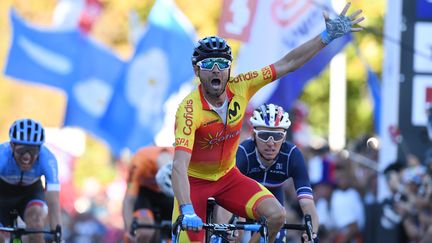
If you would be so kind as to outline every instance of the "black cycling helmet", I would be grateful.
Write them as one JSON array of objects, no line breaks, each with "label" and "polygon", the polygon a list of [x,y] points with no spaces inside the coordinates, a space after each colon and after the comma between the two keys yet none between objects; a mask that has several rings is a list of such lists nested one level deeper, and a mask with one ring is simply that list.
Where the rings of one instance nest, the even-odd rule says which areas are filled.
[{"label": "black cycling helmet", "polygon": [[44,129],[40,123],[31,119],[21,119],[15,121],[10,128],[9,133],[10,141],[14,143],[20,144],[33,145],[42,145],[45,140],[45,134]]},{"label": "black cycling helmet", "polygon": [[196,65],[197,62],[207,58],[222,57],[232,61],[232,55],[230,47],[224,39],[218,36],[208,36],[198,41],[195,46],[192,57],[192,65]]}]

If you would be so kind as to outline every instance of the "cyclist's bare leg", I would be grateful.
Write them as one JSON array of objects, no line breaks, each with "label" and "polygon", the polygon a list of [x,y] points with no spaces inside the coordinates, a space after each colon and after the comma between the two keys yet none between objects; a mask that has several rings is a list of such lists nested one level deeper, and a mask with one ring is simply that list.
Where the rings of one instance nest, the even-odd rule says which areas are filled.
[{"label": "cyclist's bare leg", "polygon": [[[285,221],[285,210],[279,203],[276,198],[266,198],[258,204],[257,209],[257,215],[260,217],[264,216],[267,220],[267,224],[269,233],[269,238],[268,242],[274,242],[277,235],[283,225]],[[249,242],[259,242],[260,234],[255,234]]]},{"label": "cyclist's bare leg", "polygon": [[[151,243],[153,238],[155,234],[155,230],[153,229],[141,228],[136,230],[136,234],[135,239],[136,239],[136,243]],[[143,224],[154,224],[154,220],[152,212],[148,212],[149,209],[143,209],[136,211],[134,214],[137,218],[138,223]]]},{"label": "cyclist's bare leg", "polygon": [[[47,216],[46,208],[45,210],[42,206],[38,205],[34,205],[26,208],[24,218],[24,222],[26,223],[26,227],[28,228],[37,229],[43,229],[45,225],[45,220]],[[28,236],[29,242],[42,243],[44,242],[43,234],[31,234]]]}]

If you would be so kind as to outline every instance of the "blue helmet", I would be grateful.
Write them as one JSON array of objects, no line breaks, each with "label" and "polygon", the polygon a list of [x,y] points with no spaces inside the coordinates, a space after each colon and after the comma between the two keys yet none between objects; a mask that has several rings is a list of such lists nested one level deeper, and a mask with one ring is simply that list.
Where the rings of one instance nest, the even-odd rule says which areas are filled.
[{"label": "blue helmet", "polygon": [[224,39],[218,36],[208,36],[198,41],[195,46],[192,56],[192,65],[196,65],[196,63],[204,59],[209,58],[214,58],[218,57],[225,58],[232,61],[232,57],[231,48]]},{"label": "blue helmet", "polygon": [[14,143],[20,144],[33,145],[42,145],[45,140],[45,133],[44,129],[40,123],[31,119],[21,119],[15,121],[10,128],[9,133],[10,141]]}]

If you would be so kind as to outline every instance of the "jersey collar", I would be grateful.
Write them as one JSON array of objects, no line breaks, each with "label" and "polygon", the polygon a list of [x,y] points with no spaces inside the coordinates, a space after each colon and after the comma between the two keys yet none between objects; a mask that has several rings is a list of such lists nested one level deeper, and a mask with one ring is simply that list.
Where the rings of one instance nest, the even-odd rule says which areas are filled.
[{"label": "jersey collar", "polygon": [[[204,97],[202,89],[201,84],[199,84],[198,89],[200,95],[200,99],[203,106],[203,109],[207,110],[211,110],[210,104],[207,101]],[[234,94],[230,89],[228,85],[227,84],[226,90],[227,98],[229,103],[231,101],[234,95]]]}]

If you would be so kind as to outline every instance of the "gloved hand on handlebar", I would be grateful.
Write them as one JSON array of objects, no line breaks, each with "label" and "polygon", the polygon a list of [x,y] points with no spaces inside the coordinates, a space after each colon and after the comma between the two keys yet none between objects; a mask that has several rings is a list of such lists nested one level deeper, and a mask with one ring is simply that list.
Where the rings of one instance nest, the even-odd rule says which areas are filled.
[{"label": "gloved hand on handlebar", "polygon": [[202,219],[195,214],[192,204],[184,204],[180,206],[181,214],[183,215],[182,226],[183,229],[198,231],[202,229],[203,224]]}]

